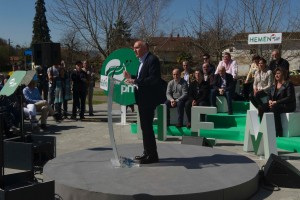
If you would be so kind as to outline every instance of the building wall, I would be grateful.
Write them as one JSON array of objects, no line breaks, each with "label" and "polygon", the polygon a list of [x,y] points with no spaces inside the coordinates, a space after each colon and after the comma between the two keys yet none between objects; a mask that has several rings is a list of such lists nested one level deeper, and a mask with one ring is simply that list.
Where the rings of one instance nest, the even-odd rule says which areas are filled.
[{"label": "building wall", "polygon": [[[230,52],[232,56],[233,59],[237,61],[239,67],[238,70],[238,74],[239,76],[243,76],[247,75],[251,62],[252,56],[250,49],[254,49],[255,47],[254,46],[241,43],[237,43],[235,46],[228,49],[226,49],[222,52]],[[282,46],[282,58],[283,58],[289,61],[290,65],[290,70],[299,69],[300,69],[300,40],[296,40],[294,41],[285,42]],[[266,46],[262,46],[263,57],[268,61],[270,61],[271,57],[272,46],[270,45],[264,45]]]}]

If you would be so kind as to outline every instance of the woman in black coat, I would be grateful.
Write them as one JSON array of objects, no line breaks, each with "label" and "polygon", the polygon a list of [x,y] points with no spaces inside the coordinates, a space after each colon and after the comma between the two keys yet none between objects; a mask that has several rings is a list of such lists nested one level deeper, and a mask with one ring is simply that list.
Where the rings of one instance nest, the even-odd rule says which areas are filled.
[{"label": "woman in black coat", "polygon": [[294,112],[296,108],[296,101],[294,85],[288,80],[287,79],[287,71],[279,67],[274,70],[275,74],[275,83],[271,88],[268,94],[269,98],[269,101],[261,106],[258,107],[260,119],[262,119],[264,113],[267,112],[273,112],[275,121],[276,136],[282,137],[283,133],[280,114],[283,113]]}]

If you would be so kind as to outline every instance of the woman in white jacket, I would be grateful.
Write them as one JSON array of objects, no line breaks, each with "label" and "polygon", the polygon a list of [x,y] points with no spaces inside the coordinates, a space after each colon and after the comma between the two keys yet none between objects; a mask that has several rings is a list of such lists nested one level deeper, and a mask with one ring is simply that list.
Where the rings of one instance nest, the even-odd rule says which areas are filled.
[{"label": "woman in white jacket", "polygon": [[250,96],[250,100],[253,105],[257,108],[258,108],[258,106],[262,104],[262,98],[268,96],[268,92],[270,89],[273,83],[273,74],[271,70],[268,70],[267,66],[266,65],[266,61],[264,58],[260,58],[259,61],[258,66],[258,70],[255,72],[253,86],[253,91]]}]

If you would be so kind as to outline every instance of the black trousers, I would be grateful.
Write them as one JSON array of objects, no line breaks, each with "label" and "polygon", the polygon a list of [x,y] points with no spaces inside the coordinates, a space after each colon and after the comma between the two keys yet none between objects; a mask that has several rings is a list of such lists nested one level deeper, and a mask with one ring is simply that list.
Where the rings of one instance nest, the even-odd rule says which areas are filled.
[{"label": "black trousers", "polygon": [[233,92],[229,91],[225,91],[223,95],[220,95],[219,90],[217,89],[211,89],[210,97],[211,99],[211,106],[217,107],[216,104],[216,96],[224,96],[226,98],[228,107],[228,112],[232,112],[233,111],[232,106],[232,100]]},{"label": "black trousers", "polygon": [[260,106],[262,106],[264,104],[261,99],[262,98],[268,96],[266,92],[262,90],[260,91],[258,91],[254,97],[253,91],[251,94],[249,98],[252,104],[257,108]]},{"label": "black trousers", "polygon": [[243,90],[242,92],[245,99],[246,100],[248,101],[251,93],[252,93],[253,89],[253,82],[249,82],[251,83],[244,83],[243,86]]},{"label": "black trousers", "polygon": [[73,90],[73,103],[72,112],[72,116],[76,116],[77,108],[80,104],[80,117],[84,117],[85,107],[86,96],[86,92],[85,91],[75,92]]},{"label": "black trousers", "polygon": [[274,114],[274,118],[276,134],[277,137],[281,137],[283,136],[283,132],[281,120],[281,116],[279,116],[283,113],[293,112],[295,110],[290,108],[284,104],[276,104],[271,107],[273,108],[270,108],[268,103],[266,103],[264,104],[258,108],[260,120],[261,122],[264,113],[267,112],[273,112]]},{"label": "black trousers", "polygon": [[41,96],[42,96],[43,100],[49,101],[48,100],[48,82],[43,82],[45,83],[38,83],[38,84],[37,86]]},{"label": "black trousers", "polygon": [[[191,121],[191,113],[192,101],[194,100],[188,100],[185,104],[185,109],[187,117],[189,124]],[[199,106],[209,106],[209,105],[208,101],[201,101],[196,105]],[[205,121],[205,114],[201,114],[201,121]]]},{"label": "black trousers", "polygon": [[154,133],[153,128],[153,123],[155,108],[155,106],[142,106],[138,104],[139,113],[140,119],[140,123],[142,131],[143,139],[144,153],[149,155],[153,155],[157,154],[157,147]]}]

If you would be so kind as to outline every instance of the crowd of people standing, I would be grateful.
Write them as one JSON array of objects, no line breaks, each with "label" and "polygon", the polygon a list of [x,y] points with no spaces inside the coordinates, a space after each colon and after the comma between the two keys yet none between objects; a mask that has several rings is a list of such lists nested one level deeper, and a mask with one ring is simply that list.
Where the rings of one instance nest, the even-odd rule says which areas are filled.
[{"label": "crowd of people standing", "polygon": [[61,65],[54,65],[44,70],[42,67],[37,67],[38,81],[38,86],[39,90],[42,95],[54,109],[57,114],[57,121],[60,121],[66,118],[70,115],[68,112],[68,101],[73,99],[73,102],[70,119],[77,120],[77,114],[79,111],[79,116],[80,120],[85,119],[84,115],[86,110],[85,103],[86,105],[86,99],[88,99],[89,116],[93,116],[93,107],[92,103],[93,93],[93,89],[95,85],[95,73],[93,67],[88,65],[90,64],[86,61],[77,61],[75,64],[75,68],[67,68],[62,60]]},{"label": "crowd of people standing", "polygon": [[[59,65],[54,65],[50,67],[42,66],[35,66],[36,74],[27,86],[20,86],[14,94],[8,97],[4,96],[1,96],[0,106],[6,107],[11,105],[14,112],[4,112],[9,115],[5,117],[7,128],[7,133],[13,132],[20,126],[21,120],[21,112],[25,113],[25,117],[29,119],[32,124],[38,124],[38,120],[36,116],[37,112],[41,112],[40,125],[40,129],[47,129],[47,117],[52,115],[55,121],[59,122],[67,118],[74,120],[77,120],[77,113],[79,113],[79,119],[83,121],[86,109],[85,104],[87,98],[89,116],[93,116],[93,104],[92,100],[93,96],[93,89],[95,85],[95,73],[93,67],[86,61],[77,61],[75,64],[75,68],[67,68],[63,60]],[[68,109],[68,102],[73,99],[73,104],[71,112]],[[3,87],[5,83],[9,78],[9,75],[3,79],[1,86]],[[20,104],[20,99],[16,97],[21,94],[23,97],[23,105]]]}]

